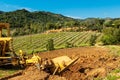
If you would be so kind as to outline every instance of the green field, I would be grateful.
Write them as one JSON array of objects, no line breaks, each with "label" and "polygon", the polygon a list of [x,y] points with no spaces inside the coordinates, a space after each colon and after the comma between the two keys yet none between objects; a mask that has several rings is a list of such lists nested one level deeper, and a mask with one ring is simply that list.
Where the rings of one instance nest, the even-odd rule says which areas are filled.
[{"label": "green field", "polygon": [[46,46],[47,40],[52,38],[54,41],[55,50],[56,49],[65,48],[65,43],[67,42],[71,43],[75,46],[77,47],[82,46],[88,46],[89,44],[89,40],[91,36],[91,35],[95,34],[99,37],[96,38],[99,39],[101,35],[100,33],[92,32],[62,32],[58,33],[55,33],[43,34],[27,35],[28,36],[14,37],[13,40],[13,46],[15,51],[18,52],[20,49],[28,53],[30,53],[32,50],[37,51],[44,51],[46,50]]}]

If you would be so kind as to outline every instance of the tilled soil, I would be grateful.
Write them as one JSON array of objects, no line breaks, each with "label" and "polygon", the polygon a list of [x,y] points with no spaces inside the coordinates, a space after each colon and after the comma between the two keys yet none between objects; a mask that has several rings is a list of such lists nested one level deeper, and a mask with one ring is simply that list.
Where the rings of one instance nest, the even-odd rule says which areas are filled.
[{"label": "tilled soil", "polygon": [[120,65],[119,66],[120,61],[120,57],[112,55],[108,52],[110,51],[105,48],[97,47],[81,47],[79,48],[73,48],[57,50],[45,52],[38,53],[38,55],[42,58],[47,58],[51,59],[59,56],[66,55],[70,57],[70,58],[79,57],[79,60],[74,64],[69,67],[69,69],[68,69],[64,72],[63,72],[59,75],[50,75],[50,74],[43,71],[39,71],[36,67],[32,66],[31,66],[24,70],[22,75],[20,76],[15,77],[10,79],[11,80],[93,80],[94,78],[101,77],[105,77],[107,74],[108,73],[113,70],[119,67]]}]

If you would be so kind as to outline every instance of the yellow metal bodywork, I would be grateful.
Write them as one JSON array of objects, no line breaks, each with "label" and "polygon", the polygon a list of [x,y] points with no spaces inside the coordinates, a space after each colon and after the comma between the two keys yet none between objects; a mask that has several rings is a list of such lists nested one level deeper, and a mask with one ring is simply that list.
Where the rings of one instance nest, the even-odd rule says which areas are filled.
[{"label": "yellow metal bodywork", "polygon": [[12,51],[10,48],[10,43],[12,40],[12,38],[10,37],[6,38],[8,37],[3,37],[1,38],[0,39],[0,45],[1,49],[0,54],[1,56],[5,56],[5,53],[8,52]]},{"label": "yellow metal bodywork", "polygon": [[22,50],[19,50],[20,63],[21,64],[25,64],[26,65],[39,63],[41,62],[41,58],[38,56],[34,54],[33,55],[31,58],[28,58]]},{"label": "yellow metal bodywork", "polygon": [[71,59],[67,56],[61,56],[59,57],[53,58],[52,61],[56,67],[59,67],[62,71],[63,68],[69,64],[70,61],[71,63],[72,59]]},{"label": "yellow metal bodywork", "polygon": [[[0,65],[4,65],[4,64],[12,63],[12,61],[16,59],[16,57],[13,50],[13,47],[12,47],[12,40],[14,40],[10,37],[10,29],[9,29],[9,26],[10,26],[9,23],[0,23]],[[7,30],[5,35],[3,34],[3,29],[6,29]],[[11,56],[13,54],[14,56]],[[4,36],[6,36],[5,38]],[[3,35],[4,35],[4,36]]]},{"label": "yellow metal bodywork", "polygon": [[54,64],[53,75],[57,73],[60,73],[67,69],[67,68],[76,62],[79,58],[78,57],[74,59],[72,59],[67,56],[61,56],[59,57],[53,58],[52,61]]},{"label": "yellow metal bodywork", "polygon": [[0,41],[9,41],[13,39],[10,37],[2,37],[1,39],[0,37]]},{"label": "yellow metal bodywork", "polygon": [[[0,49],[1,49],[0,53],[0,57],[3,56],[5,57],[5,53],[10,51],[10,41],[12,41],[12,38],[10,36],[10,32],[9,25],[10,27],[9,23],[0,23]],[[6,36],[8,37],[4,37],[2,36],[3,32],[2,34],[2,29],[7,29],[7,35]]]},{"label": "yellow metal bodywork", "polygon": [[[10,45],[12,41],[12,38],[10,36],[10,32],[9,25],[10,27],[9,23],[0,23],[0,57],[7,57],[5,56],[6,52],[11,52],[12,50],[11,49],[13,48],[10,48]],[[6,37],[1,36],[3,35],[2,30],[2,29],[7,29],[7,33]]]},{"label": "yellow metal bodywork", "polygon": [[40,63],[41,62],[41,58],[39,56],[35,55],[33,55],[32,58],[26,60],[26,64],[33,64]]}]

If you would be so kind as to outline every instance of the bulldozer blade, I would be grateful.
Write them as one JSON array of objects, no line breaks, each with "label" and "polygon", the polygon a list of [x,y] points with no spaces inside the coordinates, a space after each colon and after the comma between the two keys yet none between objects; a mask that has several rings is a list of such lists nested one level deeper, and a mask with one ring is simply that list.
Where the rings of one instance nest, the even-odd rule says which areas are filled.
[{"label": "bulldozer blade", "polygon": [[52,75],[55,75],[57,71],[59,68],[58,66],[54,71]]},{"label": "bulldozer blade", "polygon": [[78,57],[74,59],[68,64],[68,65],[59,72],[58,71],[59,74],[63,72],[67,69],[79,59],[79,57]]}]

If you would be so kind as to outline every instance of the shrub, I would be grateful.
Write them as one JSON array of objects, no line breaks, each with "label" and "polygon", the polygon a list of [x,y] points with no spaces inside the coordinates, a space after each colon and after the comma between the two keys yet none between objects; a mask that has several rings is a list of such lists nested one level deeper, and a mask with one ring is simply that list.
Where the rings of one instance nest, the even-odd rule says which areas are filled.
[{"label": "shrub", "polygon": [[109,45],[115,44],[119,44],[120,42],[120,29],[110,27],[108,28],[103,29],[103,32],[104,34],[102,38],[102,42],[106,45],[107,45],[111,44]]},{"label": "shrub", "polygon": [[46,48],[48,51],[54,50],[54,43],[53,39],[48,39],[47,43]]},{"label": "shrub", "polygon": [[90,41],[89,42],[91,46],[94,46],[96,42],[97,36],[95,35],[91,35]]},{"label": "shrub", "polygon": [[104,35],[102,38],[102,42],[106,45],[111,45],[116,43],[116,38],[115,40],[114,36],[110,35]]}]

